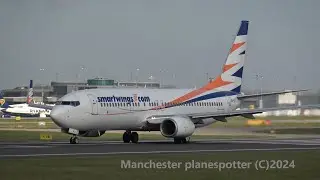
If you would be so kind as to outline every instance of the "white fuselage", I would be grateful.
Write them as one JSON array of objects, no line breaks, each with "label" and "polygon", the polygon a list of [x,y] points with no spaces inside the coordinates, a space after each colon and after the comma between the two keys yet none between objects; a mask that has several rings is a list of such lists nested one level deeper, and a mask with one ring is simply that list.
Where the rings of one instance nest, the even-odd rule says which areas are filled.
[{"label": "white fuselage", "polygon": [[28,104],[24,103],[25,104],[19,104],[11,105],[7,108],[2,111],[4,111],[13,115],[22,116],[40,116],[41,112],[42,113],[47,116],[49,116],[51,111],[52,110],[47,109],[32,107],[31,108]]},{"label": "white fuselage", "polygon": [[[191,89],[91,89],[89,90],[85,90],[73,92],[62,97],[53,109],[52,108],[51,116],[55,123],[64,128],[72,128],[80,130],[89,130],[93,129],[102,130],[124,130],[128,129],[135,130],[142,130],[146,122],[146,118],[151,116],[174,115],[195,113],[226,112],[234,110],[238,107],[240,103],[236,95],[221,96],[221,93],[219,96],[203,100],[168,107],[167,103],[193,90]],[[203,124],[196,126],[197,127],[206,126],[216,121],[211,118],[209,119],[205,119]],[[167,105],[166,109],[162,107]]]}]

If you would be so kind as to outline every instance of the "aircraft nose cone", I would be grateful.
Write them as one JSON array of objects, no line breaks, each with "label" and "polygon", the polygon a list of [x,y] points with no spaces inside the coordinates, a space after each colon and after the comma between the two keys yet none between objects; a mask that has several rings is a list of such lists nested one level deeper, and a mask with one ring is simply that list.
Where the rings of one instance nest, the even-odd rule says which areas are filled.
[{"label": "aircraft nose cone", "polygon": [[59,126],[61,127],[65,127],[63,125],[63,123],[65,120],[63,113],[60,108],[53,108],[50,114],[51,119]]}]

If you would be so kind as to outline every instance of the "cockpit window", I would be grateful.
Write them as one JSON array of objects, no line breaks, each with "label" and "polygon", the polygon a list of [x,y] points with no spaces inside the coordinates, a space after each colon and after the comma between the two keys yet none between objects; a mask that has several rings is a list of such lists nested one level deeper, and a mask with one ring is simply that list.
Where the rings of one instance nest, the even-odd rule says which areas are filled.
[{"label": "cockpit window", "polygon": [[80,105],[80,102],[78,101],[59,101],[55,104],[58,105],[67,105],[74,106],[75,107]]}]

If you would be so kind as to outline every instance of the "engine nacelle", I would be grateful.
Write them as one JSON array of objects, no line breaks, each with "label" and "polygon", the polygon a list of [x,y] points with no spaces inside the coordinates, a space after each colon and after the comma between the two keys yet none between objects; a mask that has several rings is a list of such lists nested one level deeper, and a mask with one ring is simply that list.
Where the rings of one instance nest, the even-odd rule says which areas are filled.
[{"label": "engine nacelle", "polygon": [[171,138],[182,137],[186,137],[190,136],[194,133],[195,129],[195,126],[191,119],[184,117],[180,117],[176,116],[178,117],[174,117],[166,119],[162,122],[160,126],[160,130],[161,134],[165,137]]}]

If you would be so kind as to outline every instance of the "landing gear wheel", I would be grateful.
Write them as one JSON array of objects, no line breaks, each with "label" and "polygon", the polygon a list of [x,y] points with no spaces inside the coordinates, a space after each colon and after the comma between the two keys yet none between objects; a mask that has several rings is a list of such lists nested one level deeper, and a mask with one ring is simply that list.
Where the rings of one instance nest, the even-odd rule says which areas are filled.
[{"label": "landing gear wheel", "polygon": [[131,133],[127,131],[125,133],[124,131],[123,138],[123,142],[125,143],[129,143],[131,139]]},{"label": "landing gear wheel", "polygon": [[131,135],[131,142],[134,143],[138,143],[139,137],[138,133],[136,132],[132,132]]},{"label": "landing gear wheel", "polygon": [[175,144],[179,144],[183,143],[184,144],[188,142],[186,138],[174,138],[174,142]]},{"label": "landing gear wheel", "polygon": [[72,137],[70,137],[70,144],[78,144],[79,142],[79,141],[78,137],[74,136]]}]

